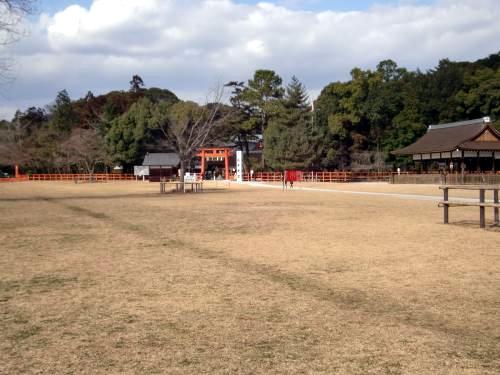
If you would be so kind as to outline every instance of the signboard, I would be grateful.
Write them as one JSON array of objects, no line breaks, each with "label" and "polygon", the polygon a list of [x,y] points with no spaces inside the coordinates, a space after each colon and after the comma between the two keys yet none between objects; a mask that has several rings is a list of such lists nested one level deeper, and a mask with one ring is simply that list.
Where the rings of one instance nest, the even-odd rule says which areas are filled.
[{"label": "signboard", "polygon": [[237,182],[243,182],[243,154],[241,150],[237,150],[239,151],[236,151],[236,170]]},{"label": "signboard", "polygon": [[187,172],[184,176],[184,182],[196,182],[197,179],[196,174]]},{"label": "signboard", "polygon": [[149,170],[149,166],[134,166],[134,175],[137,176],[149,176],[150,172]]}]

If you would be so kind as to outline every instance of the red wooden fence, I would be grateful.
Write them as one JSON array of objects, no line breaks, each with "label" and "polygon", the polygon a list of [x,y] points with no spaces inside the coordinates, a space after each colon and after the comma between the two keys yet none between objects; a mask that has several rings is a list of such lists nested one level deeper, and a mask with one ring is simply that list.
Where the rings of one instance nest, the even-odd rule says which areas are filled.
[{"label": "red wooden fence", "polygon": [[22,175],[18,177],[8,178],[0,178],[0,182],[11,182],[34,181],[97,181],[101,182],[112,181],[128,181],[135,180],[135,176],[131,174],[92,174],[94,175],[86,174],[33,174],[29,175]]},{"label": "red wooden fence", "polygon": [[[373,181],[390,181],[391,172],[349,172],[345,171],[327,172],[308,172],[296,171],[297,182],[350,182]],[[89,180],[102,182],[111,181],[128,181],[135,180],[135,176],[131,174],[95,174],[91,175],[87,174],[33,174],[29,175],[24,175],[17,178],[6,178],[0,179],[0,182],[31,181],[89,181]],[[253,181],[266,182],[282,182],[283,172],[257,172],[253,174]],[[250,181],[250,174],[246,173],[244,176],[244,181]]]},{"label": "red wooden fence", "polygon": [[109,181],[115,181],[134,180],[135,176],[131,174],[71,174],[32,174],[28,176],[30,181],[91,181],[89,180],[102,182]]},{"label": "red wooden fence", "polygon": [[4,178],[0,178],[0,183],[3,182],[17,182],[28,181],[28,176],[19,176],[21,177]]},{"label": "red wooden fence", "polygon": [[[337,171],[335,172],[297,172],[297,181],[302,182],[351,182],[374,181],[390,181],[391,172],[359,172]],[[253,174],[253,181],[266,182],[278,182],[282,181],[283,172],[257,172]],[[250,181],[250,176],[247,172],[244,176],[244,181]]]}]

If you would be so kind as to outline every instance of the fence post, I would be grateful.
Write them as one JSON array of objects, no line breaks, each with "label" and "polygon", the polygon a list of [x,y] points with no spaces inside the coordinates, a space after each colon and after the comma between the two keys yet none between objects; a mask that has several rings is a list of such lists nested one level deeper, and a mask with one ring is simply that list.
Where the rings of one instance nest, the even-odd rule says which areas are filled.
[{"label": "fence post", "polygon": [[[480,206],[480,226],[481,228],[485,228],[485,208],[484,206]],[[480,203],[484,203],[485,199],[485,191],[484,189],[480,189]]]},{"label": "fence post", "polygon": [[[447,224],[448,224],[449,220],[449,208],[448,204],[444,204],[443,208],[444,210],[444,223]],[[447,202],[448,200],[448,188],[445,187],[443,190],[444,194],[444,201]]]},{"label": "fence post", "polygon": [[[499,213],[499,209],[500,208],[496,207],[494,209],[494,220],[495,224],[499,224],[500,222]],[[499,203],[499,193],[498,189],[495,189],[494,192],[494,203],[497,204]]]}]

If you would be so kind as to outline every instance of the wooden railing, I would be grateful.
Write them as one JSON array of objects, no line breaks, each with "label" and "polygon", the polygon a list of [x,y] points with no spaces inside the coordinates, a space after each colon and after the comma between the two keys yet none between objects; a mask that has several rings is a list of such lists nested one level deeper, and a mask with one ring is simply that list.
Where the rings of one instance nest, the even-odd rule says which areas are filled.
[{"label": "wooden railing", "polygon": [[449,173],[445,174],[435,172],[437,173],[427,173],[419,174],[403,173],[399,174],[395,173],[391,176],[390,182],[394,184],[449,184],[453,185],[474,184],[480,185],[481,184],[500,184],[500,173],[488,172],[490,173],[466,173],[462,175],[461,173]]},{"label": "wooden railing", "polygon": [[134,175],[130,174],[66,174],[32,174],[27,177],[31,181],[97,181],[101,182],[110,181],[129,181],[135,179]]},{"label": "wooden railing", "polygon": [[[360,172],[340,171],[328,172],[298,172],[298,182],[351,182],[374,181],[389,181],[391,176],[391,172]],[[255,172],[252,177],[252,181],[267,182],[278,182],[282,181],[283,172]],[[244,173],[244,181],[250,181],[250,174]]]},{"label": "wooden railing", "polygon": [[20,177],[4,178],[0,178],[0,183],[3,182],[19,182],[28,181],[28,176],[18,176]]}]

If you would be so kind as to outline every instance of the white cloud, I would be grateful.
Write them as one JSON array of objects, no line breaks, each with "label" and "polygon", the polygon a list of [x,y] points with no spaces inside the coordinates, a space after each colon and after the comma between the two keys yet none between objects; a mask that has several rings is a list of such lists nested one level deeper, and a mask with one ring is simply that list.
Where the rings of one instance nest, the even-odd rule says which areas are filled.
[{"label": "white cloud", "polygon": [[500,3],[496,0],[442,0],[433,5],[417,5],[405,2],[392,6],[375,6],[366,11],[346,12],[325,11],[321,12],[303,11],[263,2],[256,5],[241,5],[232,0],[94,0],[89,9],[74,4],[52,16],[42,15],[37,23],[32,25],[32,35],[11,49],[19,64],[18,78],[5,95],[8,99],[0,112],[5,114],[5,108],[14,108],[32,100],[32,105],[43,105],[50,101],[59,89],[66,88],[73,97],[83,96],[89,89],[98,94],[113,89],[126,89],[131,75],[140,74],[147,85],[165,87],[189,99],[201,100],[214,81],[247,80],[257,68],[275,69],[286,81],[295,73],[314,94],[331,81],[348,78],[349,70],[355,66],[366,68],[374,67],[379,60],[390,58],[409,68],[431,69],[441,58],[462,59],[476,59],[497,51],[500,32]]}]

